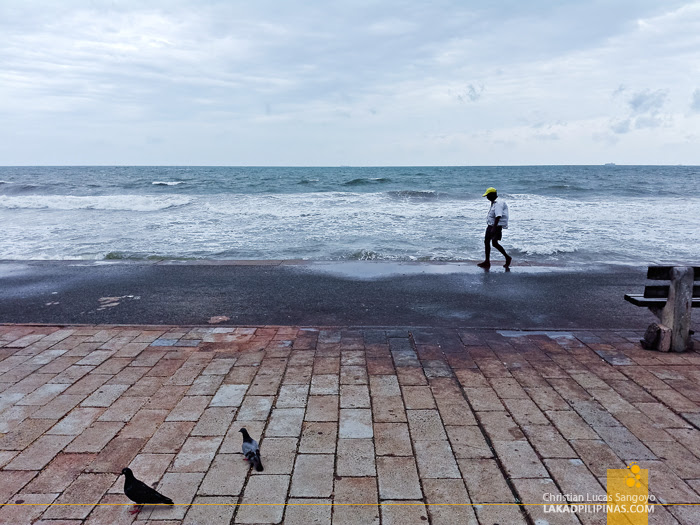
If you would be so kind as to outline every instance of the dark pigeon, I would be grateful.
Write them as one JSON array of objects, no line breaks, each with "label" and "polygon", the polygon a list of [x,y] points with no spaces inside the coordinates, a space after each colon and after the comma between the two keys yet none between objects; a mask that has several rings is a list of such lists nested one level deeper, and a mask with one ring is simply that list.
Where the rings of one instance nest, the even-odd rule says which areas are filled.
[{"label": "dark pigeon", "polygon": [[264,469],[261,460],[259,447],[257,441],[253,440],[248,433],[246,428],[242,428],[238,431],[243,434],[243,438],[242,451],[244,455],[255,467],[256,471],[263,471]]},{"label": "dark pigeon", "polygon": [[141,506],[145,504],[161,504],[174,505],[173,501],[155,490],[140,480],[136,479],[130,468],[125,468],[120,472],[125,476],[124,491],[126,496],[137,504],[130,514],[136,514],[141,511]]}]

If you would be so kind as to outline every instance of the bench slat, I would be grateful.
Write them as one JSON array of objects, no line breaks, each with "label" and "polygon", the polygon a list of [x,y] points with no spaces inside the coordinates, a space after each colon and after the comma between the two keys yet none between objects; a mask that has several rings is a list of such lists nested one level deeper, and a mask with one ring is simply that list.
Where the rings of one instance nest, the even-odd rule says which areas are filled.
[{"label": "bench slat", "polygon": [[[624,298],[629,302],[637,306],[652,307],[664,307],[666,303],[666,299],[654,298],[647,298],[642,295],[644,294],[625,294]],[[695,308],[700,307],[700,298],[693,297],[692,302],[690,306]]]},{"label": "bench slat", "polygon": [[[667,298],[669,293],[670,286],[666,285],[653,285],[651,286],[647,286],[645,287],[643,296],[646,298]],[[694,285],[693,287],[692,296],[695,297],[700,297],[700,285]]]},{"label": "bench slat", "polygon": [[[675,267],[669,266],[649,266],[647,274],[647,279],[652,280],[670,280],[672,275],[672,269]],[[700,267],[693,267],[694,271],[694,281],[700,281]]]}]

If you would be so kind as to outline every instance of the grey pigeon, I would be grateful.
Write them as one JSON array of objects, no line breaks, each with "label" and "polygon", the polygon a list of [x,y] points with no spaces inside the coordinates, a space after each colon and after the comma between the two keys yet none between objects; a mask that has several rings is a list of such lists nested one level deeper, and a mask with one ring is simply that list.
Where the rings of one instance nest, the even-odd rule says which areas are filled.
[{"label": "grey pigeon", "polygon": [[161,504],[174,505],[173,501],[155,490],[140,480],[136,479],[130,468],[125,468],[120,472],[125,476],[124,493],[128,498],[136,503],[135,509],[131,511],[131,514],[136,514],[141,511],[141,506],[145,504]]},{"label": "grey pigeon", "polygon": [[246,428],[242,428],[238,431],[243,434],[243,438],[242,451],[244,455],[255,467],[256,471],[263,471],[264,469],[261,460],[259,447],[257,441],[253,440],[249,434]]}]

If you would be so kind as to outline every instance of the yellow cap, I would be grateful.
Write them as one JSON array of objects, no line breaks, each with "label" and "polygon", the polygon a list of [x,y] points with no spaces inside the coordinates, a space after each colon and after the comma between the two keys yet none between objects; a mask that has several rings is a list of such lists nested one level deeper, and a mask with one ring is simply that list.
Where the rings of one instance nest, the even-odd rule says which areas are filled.
[{"label": "yellow cap", "polygon": [[489,187],[482,196],[485,197],[488,195],[488,194],[497,192],[497,190],[495,188],[491,187]]}]

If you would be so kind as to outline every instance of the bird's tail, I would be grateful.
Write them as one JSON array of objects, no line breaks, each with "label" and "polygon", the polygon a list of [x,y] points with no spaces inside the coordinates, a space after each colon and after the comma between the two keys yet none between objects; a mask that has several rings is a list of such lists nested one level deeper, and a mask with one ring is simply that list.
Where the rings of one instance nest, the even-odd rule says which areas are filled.
[{"label": "bird's tail", "polygon": [[256,471],[263,471],[264,469],[263,465],[262,464],[260,456],[257,454],[255,454],[252,459],[253,463],[255,467]]}]

